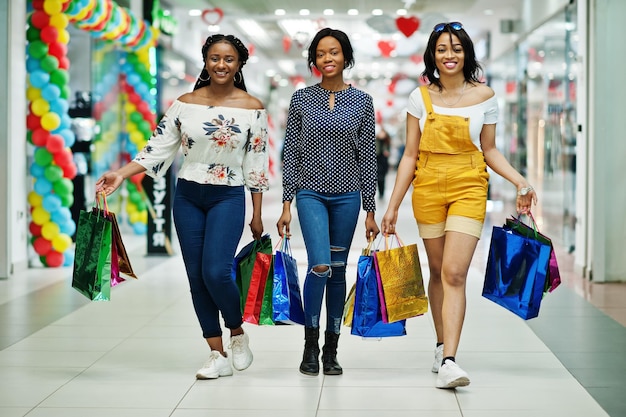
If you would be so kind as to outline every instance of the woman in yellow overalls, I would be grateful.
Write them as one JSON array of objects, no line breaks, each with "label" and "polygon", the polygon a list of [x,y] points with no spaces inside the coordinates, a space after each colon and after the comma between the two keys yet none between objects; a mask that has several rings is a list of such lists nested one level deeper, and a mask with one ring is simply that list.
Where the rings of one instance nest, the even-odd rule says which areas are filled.
[{"label": "woman in yellow overalls", "polygon": [[497,102],[493,90],[479,81],[481,68],[476,59],[472,40],[459,22],[437,24],[431,33],[424,56],[425,69],[422,75],[429,81],[428,85],[418,88],[410,95],[407,116],[406,147],[398,168],[394,189],[382,222],[383,234],[394,234],[400,204],[410,185],[413,185],[412,204],[420,235],[424,242],[430,271],[428,293],[437,339],[433,369],[437,374],[436,388],[452,388],[468,385],[470,381],[467,373],[457,365],[455,360],[466,309],[466,278],[473,255],[480,237],[485,216],[489,175],[487,166],[516,186],[518,191],[516,207],[519,212],[528,211],[531,204],[537,200],[536,194],[525,178],[514,169],[495,146],[495,129],[498,113]]}]

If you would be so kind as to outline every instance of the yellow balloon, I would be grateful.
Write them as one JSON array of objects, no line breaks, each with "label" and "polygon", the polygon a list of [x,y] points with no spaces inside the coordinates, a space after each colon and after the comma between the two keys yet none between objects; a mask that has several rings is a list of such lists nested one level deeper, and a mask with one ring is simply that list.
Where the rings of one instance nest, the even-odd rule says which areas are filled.
[{"label": "yellow balloon", "polygon": [[145,139],[143,135],[140,131],[136,130],[130,133],[130,141],[136,145],[142,144],[145,140]]},{"label": "yellow balloon", "polygon": [[124,106],[124,108],[125,112],[129,114],[132,113],[137,110],[136,105],[130,102],[127,102]]},{"label": "yellow balloon", "polygon": [[55,14],[51,16],[50,15],[50,20],[49,25],[54,27],[59,31],[66,28],[69,24],[69,20],[68,16],[64,13],[58,13],[60,14]]},{"label": "yellow balloon", "polygon": [[63,7],[63,3],[59,0],[45,0],[43,6],[44,11],[49,15],[56,15],[61,13]]},{"label": "yellow balloon", "polygon": [[66,45],[69,43],[70,39],[70,35],[68,31],[64,29],[58,29],[58,35],[57,40],[58,42]]},{"label": "yellow balloon", "polygon": [[[32,101],[31,107],[34,114],[38,116],[42,117],[49,112],[50,108],[48,101],[43,98],[40,97]],[[42,127],[43,125],[43,118],[42,120]],[[52,129],[46,129],[49,130],[54,130]]]},{"label": "yellow balloon", "polygon": [[51,241],[59,234],[60,230],[59,225],[53,222],[49,221],[42,225],[41,234],[44,238]]},{"label": "yellow balloon", "polygon": [[32,218],[34,223],[41,226],[49,222],[50,218],[50,213],[41,206],[37,206],[32,212]]},{"label": "yellow balloon", "polygon": [[141,223],[147,224],[148,220],[148,211],[146,210],[144,210],[140,212],[141,216]]},{"label": "yellow balloon", "polygon": [[27,93],[26,91],[27,99],[33,103],[36,99],[41,98],[41,90],[38,88],[31,86],[27,88]]},{"label": "yellow balloon", "polygon": [[34,191],[31,191],[28,195],[28,202],[30,206],[37,207],[42,206],[43,200],[43,196],[42,196]]},{"label": "yellow balloon", "polygon": [[60,116],[53,112],[48,112],[41,116],[41,122],[40,120],[41,125],[44,129],[48,131],[52,131],[59,127],[61,122]]},{"label": "yellow balloon", "polygon": [[126,212],[131,216],[136,213],[139,213],[135,204],[129,201],[127,201],[126,206]]},{"label": "yellow balloon", "polygon": [[131,224],[132,223],[133,224],[141,221],[141,213],[136,211],[131,214],[129,214],[129,219]]},{"label": "yellow balloon", "polygon": [[52,246],[55,251],[63,253],[64,252],[71,247],[72,243],[73,243],[71,237],[66,234],[60,233],[59,234],[55,236],[52,240]]}]

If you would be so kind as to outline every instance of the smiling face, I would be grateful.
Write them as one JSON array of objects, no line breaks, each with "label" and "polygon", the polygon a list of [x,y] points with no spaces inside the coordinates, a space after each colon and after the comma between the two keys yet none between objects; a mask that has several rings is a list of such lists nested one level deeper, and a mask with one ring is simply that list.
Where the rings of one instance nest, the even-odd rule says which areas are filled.
[{"label": "smiling face", "polygon": [[331,78],[342,74],[345,66],[345,60],[342,48],[340,42],[335,38],[331,36],[326,36],[320,40],[317,46],[316,51],[315,65],[325,78]]},{"label": "smiling face", "polygon": [[222,84],[234,83],[235,74],[237,73],[240,68],[239,54],[234,46],[228,42],[222,41],[212,45],[207,52],[207,54],[205,66],[211,78],[211,82]]},{"label": "smiling face", "polygon": [[437,38],[435,53],[435,63],[440,74],[451,75],[459,73],[463,73],[463,69],[465,60],[465,55],[464,50],[458,37],[450,33],[444,32]]}]

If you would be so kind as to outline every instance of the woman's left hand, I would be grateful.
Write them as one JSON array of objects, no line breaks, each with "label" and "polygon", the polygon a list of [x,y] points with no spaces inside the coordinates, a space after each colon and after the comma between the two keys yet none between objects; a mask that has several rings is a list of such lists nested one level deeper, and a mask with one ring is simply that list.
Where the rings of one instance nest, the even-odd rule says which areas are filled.
[{"label": "woman's left hand", "polygon": [[376,238],[380,231],[378,226],[374,218],[373,211],[371,217],[369,211],[365,221],[366,235],[366,239],[369,243],[370,240],[374,240]]},{"label": "woman's left hand", "polygon": [[261,218],[253,217],[252,220],[249,225],[253,236],[254,241],[255,240],[260,240],[262,236],[263,232],[263,224]]},{"label": "woman's left hand", "polygon": [[[518,191],[516,201],[516,208],[518,213],[525,214],[530,213],[532,205],[536,205],[538,200],[537,195],[534,189],[528,185],[525,187],[521,187]],[[525,188],[531,188],[525,195],[521,195],[520,192]]]}]

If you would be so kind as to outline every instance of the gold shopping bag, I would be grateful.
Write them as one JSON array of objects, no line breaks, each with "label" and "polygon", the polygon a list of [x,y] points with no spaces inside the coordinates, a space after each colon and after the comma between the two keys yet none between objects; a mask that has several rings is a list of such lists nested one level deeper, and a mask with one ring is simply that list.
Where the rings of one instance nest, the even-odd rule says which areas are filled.
[{"label": "gold shopping bag", "polygon": [[413,244],[405,246],[395,234],[399,246],[394,248],[388,248],[388,237],[386,237],[385,249],[374,253],[377,275],[383,294],[387,315],[387,322],[390,323],[425,314],[428,310],[428,299],[425,292],[417,245]]}]

